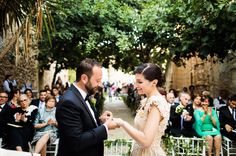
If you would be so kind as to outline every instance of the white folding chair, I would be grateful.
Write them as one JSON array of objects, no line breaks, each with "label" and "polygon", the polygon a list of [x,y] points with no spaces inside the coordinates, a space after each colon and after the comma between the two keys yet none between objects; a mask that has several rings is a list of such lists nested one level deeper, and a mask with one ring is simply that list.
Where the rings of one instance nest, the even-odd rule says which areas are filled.
[{"label": "white folding chair", "polygon": [[204,139],[202,138],[197,138],[177,137],[172,137],[173,141],[173,145],[171,151],[168,152],[173,156],[179,155],[180,156],[187,156],[185,155],[194,156],[205,156],[206,154],[206,144]]},{"label": "white folding chair", "polygon": [[236,143],[231,140],[228,138],[224,136],[222,136],[222,146],[223,150],[227,151],[226,152],[226,155],[228,156],[232,155],[236,155]]},{"label": "white folding chair", "polygon": [[104,143],[105,147],[104,152],[104,156],[118,156],[129,155],[131,149],[132,143],[132,141],[130,140],[120,139],[116,139],[118,140],[106,140]]},{"label": "white folding chair", "polygon": [[51,144],[48,145],[47,148],[46,154],[52,156],[57,156],[58,149],[59,139],[56,140],[56,141]]}]

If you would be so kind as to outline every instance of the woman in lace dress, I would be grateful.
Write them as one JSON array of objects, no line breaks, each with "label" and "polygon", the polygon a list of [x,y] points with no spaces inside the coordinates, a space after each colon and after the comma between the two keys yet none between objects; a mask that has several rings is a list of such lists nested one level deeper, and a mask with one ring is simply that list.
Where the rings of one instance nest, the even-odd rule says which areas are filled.
[{"label": "woman in lace dress", "polygon": [[170,107],[168,105],[166,100],[158,91],[158,87],[162,82],[162,76],[160,68],[156,65],[150,63],[146,63],[137,67],[135,71],[136,86],[138,94],[147,96],[141,102],[140,107],[137,111],[136,116],[134,120],[135,128],[133,127],[127,122],[121,119],[114,118],[114,121],[128,133],[135,141],[132,148],[132,156],[164,156],[166,155],[164,151],[161,146],[161,138],[163,135],[168,123]]}]

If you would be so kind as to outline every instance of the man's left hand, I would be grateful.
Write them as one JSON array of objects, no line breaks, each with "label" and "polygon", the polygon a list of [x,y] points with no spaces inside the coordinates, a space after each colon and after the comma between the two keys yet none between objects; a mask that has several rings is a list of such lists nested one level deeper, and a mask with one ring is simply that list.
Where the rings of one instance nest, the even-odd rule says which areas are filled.
[{"label": "man's left hand", "polygon": [[109,119],[112,119],[113,117],[113,116],[112,112],[108,111],[105,111],[99,118],[103,124],[104,123]]}]

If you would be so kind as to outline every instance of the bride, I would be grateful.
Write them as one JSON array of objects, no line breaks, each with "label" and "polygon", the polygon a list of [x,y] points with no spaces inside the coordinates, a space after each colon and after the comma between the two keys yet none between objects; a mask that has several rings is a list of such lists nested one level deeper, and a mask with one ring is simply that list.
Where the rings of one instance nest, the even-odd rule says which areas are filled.
[{"label": "bride", "polygon": [[168,123],[170,109],[166,100],[158,91],[157,87],[161,85],[162,81],[162,74],[160,69],[157,65],[149,63],[145,63],[137,67],[135,71],[136,86],[138,94],[147,96],[140,103],[140,107],[137,111],[137,113],[134,120],[134,124],[136,128],[132,127],[129,123],[119,118],[114,118],[113,120],[129,134],[135,141],[132,148],[132,156],[164,156],[166,155],[160,144],[161,144],[161,137],[163,136]]}]

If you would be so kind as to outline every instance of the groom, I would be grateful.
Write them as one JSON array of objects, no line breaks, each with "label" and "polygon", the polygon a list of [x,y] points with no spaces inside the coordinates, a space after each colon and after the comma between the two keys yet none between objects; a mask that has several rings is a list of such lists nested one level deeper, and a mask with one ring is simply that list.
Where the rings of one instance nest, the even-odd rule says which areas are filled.
[{"label": "groom", "polygon": [[102,77],[102,69],[99,63],[92,59],[84,59],[80,64],[76,72],[76,81],[65,93],[60,101],[57,106],[56,114],[56,118],[58,122],[59,135],[60,137],[59,143],[58,156],[103,156],[104,150],[103,141],[107,139],[108,130],[118,128],[117,124],[112,121],[112,113],[107,111],[103,113],[103,115],[99,117],[93,105],[90,105],[89,101],[87,97],[95,93],[101,83]]}]

